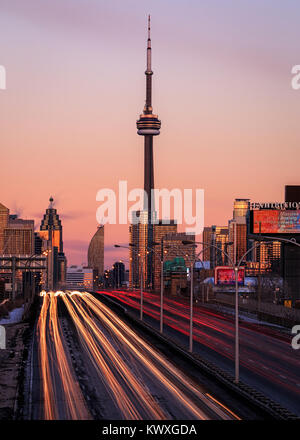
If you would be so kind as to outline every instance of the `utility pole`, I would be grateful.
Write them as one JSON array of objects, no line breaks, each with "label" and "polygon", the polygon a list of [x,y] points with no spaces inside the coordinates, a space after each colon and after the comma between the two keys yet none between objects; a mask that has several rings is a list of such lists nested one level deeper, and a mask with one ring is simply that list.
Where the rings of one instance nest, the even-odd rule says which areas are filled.
[{"label": "utility pole", "polygon": [[161,283],[160,302],[160,333],[163,333],[163,292],[164,287],[163,284],[163,254],[164,256],[163,249],[163,240],[161,240]]},{"label": "utility pole", "polygon": [[239,295],[238,280],[239,264],[237,267],[236,263],[234,268],[235,274],[235,292],[236,290],[235,297],[235,383],[239,383],[239,315],[238,311],[239,303]]},{"label": "utility pole", "polygon": [[143,268],[141,263],[140,266],[140,272],[141,270],[140,277],[140,319],[142,322],[143,318]]}]

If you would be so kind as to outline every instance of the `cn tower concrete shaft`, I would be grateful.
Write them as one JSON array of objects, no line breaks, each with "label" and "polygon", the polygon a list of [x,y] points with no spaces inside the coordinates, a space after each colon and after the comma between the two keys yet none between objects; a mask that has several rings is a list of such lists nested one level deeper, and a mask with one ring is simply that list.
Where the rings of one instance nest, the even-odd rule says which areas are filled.
[{"label": "cn tower concrete shaft", "polygon": [[146,77],[146,99],[144,109],[137,123],[138,134],[144,136],[144,188],[146,196],[144,200],[144,211],[147,211],[148,224],[147,227],[147,249],[144,249],[147,259],[145,279],[147,287],[153,287],[153,276],[154,272],[153,267],[153,256],[151,251],[153,246],[153,240],[154,236],[153,231],[153,223],[155,207],[153,198],[154,180],[153,140],[153,136],[156,136],[160,134],[161,121],[158,119],[157,115],[153,114],[152,101],[152,77],[153,73],[151,65],[151,54],[150,17],[149,15],[148,20],[147,58],[147,65],[145,73]]},{"label": "cn tower concrete shaft", "polygon": [[147,195],[147,199],[144,200],[144,210],[147,210],[150,214],[150,212],[154,211],[154,199],[152,202],[152,191],[154,188],[154,175],[153,152],[153,135],[146,135],[144,138],[144,190]]}]

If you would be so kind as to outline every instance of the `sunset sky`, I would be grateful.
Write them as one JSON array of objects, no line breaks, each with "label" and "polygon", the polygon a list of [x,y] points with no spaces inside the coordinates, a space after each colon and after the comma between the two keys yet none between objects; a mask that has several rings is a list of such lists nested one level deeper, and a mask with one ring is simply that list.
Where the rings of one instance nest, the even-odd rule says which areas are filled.
[{"label": "sunset sky", "polygon": [[[89,240],[96,230],[97,191],[102,188],[117,189],[119,180],[127,180],[129,189],[143,186],[143,138],[136,134],[136,121],[143,108],[145,97],[145,60],[147,13],[152,15],[154,111],[162,121],[161,135],[154,139],[155,173],[155,186],[159,188],[203,188],[205,192],[205,225],[225,224],[232,215],[233,198],[246,197],[258,202],[283,201],[285,184],[300,184],[300,92],[291,88],[291,68],[300,62],[300,2],[296,0],[170,0],[0,0],[0,65],[6,66],[8,90],[0,91],[1,172],[0,202],[24,218],[34,218],[38,228],[51,194],[63,222],[64,244],[69,264],[79,264],[87,261],[86,253]],[[105,225],[105,267],[128,253],[113,248],[114,243],[128,243],[128,225]]]}]

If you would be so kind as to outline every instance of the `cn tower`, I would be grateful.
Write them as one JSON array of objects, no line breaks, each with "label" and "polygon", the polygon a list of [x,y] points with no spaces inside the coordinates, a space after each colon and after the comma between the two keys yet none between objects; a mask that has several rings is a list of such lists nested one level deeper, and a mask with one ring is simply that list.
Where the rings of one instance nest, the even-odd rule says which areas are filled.
[{"label": "cn tower", "polygon": [[[147,52],[147,65],[145,73],[146,77],[146,99],[144,109],[137,123],[138,134],[144,137],[144,190],[147,196],[144,200],[144,211],[147,211],[148,223],[147,246],[147,250],[151,250],[153,241],[153,223],[155,207],[154,206],[154,200],[152,200],[154,185],[153,152],[153,136],[156,136],[160,134],[161,121],[159,120],[157,115],[153,114],[152,101],[152,78],[153,72],[151,66],[151,49],[150,20],[150,14],[148,17],[148,29]],[[150,251],[147,258],[147,277],[146,284],[153,286],[153,263],[152,252]]]}]

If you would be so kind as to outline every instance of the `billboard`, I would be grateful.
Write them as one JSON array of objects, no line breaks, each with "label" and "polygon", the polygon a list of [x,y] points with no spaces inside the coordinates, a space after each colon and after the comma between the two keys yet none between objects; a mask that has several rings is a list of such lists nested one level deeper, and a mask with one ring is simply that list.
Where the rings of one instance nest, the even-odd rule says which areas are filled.
[{"label": "billboard", "polygon": [[[233,268],[226,266],[219,266],[215,268],[215,285],[230,286],[234,286],[235,284],[235,272]],[[240,267],[238,273],[238,284],[240,285],[244,285],[245,274],[245,270],[244,267]]]},{"label": "billboard", "polygon": [[[261,210],[256,210],[252,211],[252,233],[257,234],[261,232],[263,234],[300,234],[300,210],[272,210],[265,209]],[[259,228],[261,223],[261,229]]]}]

